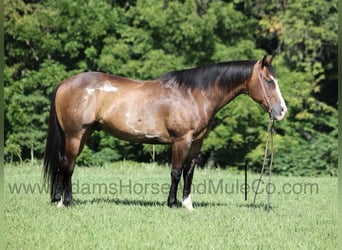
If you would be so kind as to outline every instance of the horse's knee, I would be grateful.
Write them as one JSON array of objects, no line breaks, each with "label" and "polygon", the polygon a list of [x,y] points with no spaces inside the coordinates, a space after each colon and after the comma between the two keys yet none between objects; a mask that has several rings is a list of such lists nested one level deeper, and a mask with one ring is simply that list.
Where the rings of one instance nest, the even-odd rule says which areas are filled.
[{"label": "horse's knee", "polygon": [[176,169],[172,169],[171,172],[171,178],[172,182],[174,182],[178,183],[180,180],[182,173],[182,169],[180,168]]}]

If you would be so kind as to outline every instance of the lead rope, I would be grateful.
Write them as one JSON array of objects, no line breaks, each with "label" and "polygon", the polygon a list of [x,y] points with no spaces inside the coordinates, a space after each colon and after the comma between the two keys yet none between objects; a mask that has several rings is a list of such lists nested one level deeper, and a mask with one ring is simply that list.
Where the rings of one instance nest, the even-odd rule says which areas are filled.
[{"label": "lead rope", "polygon": [[[255,192],[254,196],[253,205],[254,209],[256,207],[255,202],[256,204],[256,197],[258,193],[258,191],[265,167],[267,155],[268,154],[269,136],[270,134],[271,136],[271,152],[269,168],[269,172],[268,187],[270,187],[271,179],[271,174],[273,162],[274,142],[273,144],[274,130],[274,120],[270,119],[267,130],[268,133],[267,134],[266,143],[263,161],[261,172],[259,178]],[[270,209],[270,192],[266,190],[267,192],[267,200],[266,209],[268,213]]]}]

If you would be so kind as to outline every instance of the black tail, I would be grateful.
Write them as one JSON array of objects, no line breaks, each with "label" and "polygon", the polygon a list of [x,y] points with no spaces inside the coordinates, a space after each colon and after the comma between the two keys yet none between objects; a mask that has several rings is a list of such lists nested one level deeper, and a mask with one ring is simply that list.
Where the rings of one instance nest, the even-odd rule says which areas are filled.
[{"label": "black tail", "polygon": [[60,127],[56,113],[55,103],[55,99],[57,88],[52,97],[49,117],[47,137],[44,158],[44,165],[43,169],[44,179],[45,184],[50,185],[50,190],[51,200],[53,197],[53,186],[60,166],[61,158],[64,153],[65,140],[64,133]]}]

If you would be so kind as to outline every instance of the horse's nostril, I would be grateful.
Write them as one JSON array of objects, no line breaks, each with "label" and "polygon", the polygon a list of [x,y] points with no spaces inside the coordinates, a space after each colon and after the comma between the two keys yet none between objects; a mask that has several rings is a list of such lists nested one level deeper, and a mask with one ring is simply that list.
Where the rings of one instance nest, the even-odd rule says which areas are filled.
[{"label": "horse's nostril", "polygon": [[286,113],[287,111],[287,107],[285,106],[286,107],[282,107],[281,110],[282,113]]}]

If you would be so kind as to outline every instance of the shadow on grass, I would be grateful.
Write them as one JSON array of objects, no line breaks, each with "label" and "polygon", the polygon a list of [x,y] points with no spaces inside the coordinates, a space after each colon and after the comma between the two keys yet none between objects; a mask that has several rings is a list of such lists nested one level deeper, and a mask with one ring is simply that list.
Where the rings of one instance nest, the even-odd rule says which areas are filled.
[{"label": "shadow on grass", "polygon": [[[258,209],[258,210],[262,209],[266,211],[267,211],[267,207],[266,203],[263,202],[255,204],[255,207],[253,203],[249,203],[239,204],[238,207],[241,208]],[[270,203],[269,210],[270,211],[276,208],[274,205],[273,207]]]},{"label": "shadow on grass", "polygon": [[[134,206],[155,207],[162,207],[167,206],[167,201],[163,202],[152,200],[136,200],[113,198],[107,198],[103,197],[105,198],[96,198],[89,200],[74,199],[74,205],[78,206],[78,205],[99,204],[103,203],[110,204],[119,205]],[[193,205],[195,208],[204,207],[212,207],[225,206],[229,205],[227,203],[213,202],[194,202]],[[178,207],[182,207],[182,206],[181,202],[177,202]]]},{"label": "shadow on grass", "polygon": [[213,207],[228,206],[228,203],[214,202],[193,202],[193,206],[196,208],[197,207]]},{"label": "shadow on grass", "polygon": [[85,200],[75,199],[74,201],[74,205],[79,205],[98,204],[104,203],[118,205],[137,206],[153,207],[158,206],[165,206],[166,204],[165,202],[146,200],[131,200],[127,199],[111,198],[96,198],[89,200]]}]

